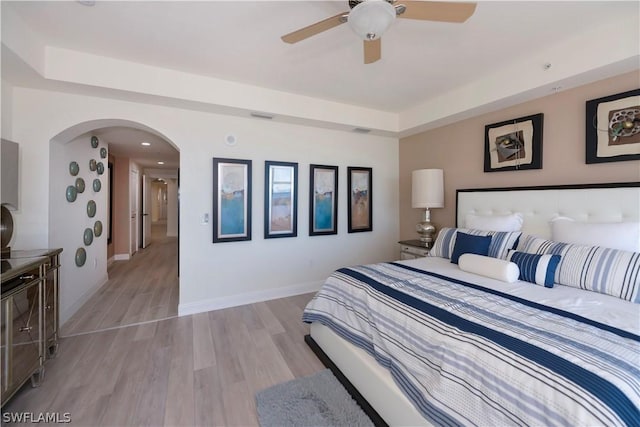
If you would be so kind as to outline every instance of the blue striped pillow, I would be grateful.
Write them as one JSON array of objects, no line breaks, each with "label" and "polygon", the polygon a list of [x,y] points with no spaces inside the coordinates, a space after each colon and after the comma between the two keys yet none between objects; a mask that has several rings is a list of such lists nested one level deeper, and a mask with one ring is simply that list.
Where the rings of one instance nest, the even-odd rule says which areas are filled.
[{"label": "blue striped pillow", "polygon": [[450,260],[455,245],[456,237],[458,231],[467,234],[479,236],[492,236],[491,243],[489,247],[488,256],[501,259],[507,259],[508,251],[515,248],[521,235],[521,232],[499,232],[470,229],[456,228],[442,228],[439,233],[434,244],[429,253],[429,256],[446,258]]},{"label": "blue striped pillow", "polygon": [[555,282],[561,284],[584,289],[610,295],[636,303],[640,303],[640,253],[607,248],[603,247],[578,245],[556,242],[532,236],[526,236],[518,245],[517,250],[530,253],[561,255],[562,258],[556,272]]},{"label": "blue striped pillow", "polygon": [[549,288],[552,288],[554,284],[555,273],[561,258],[559,255],[552,255],[548,254],[540,255],[514,251],[510,251],[507,259],[517,265],[520,270],[519,280],[525,281]]}]

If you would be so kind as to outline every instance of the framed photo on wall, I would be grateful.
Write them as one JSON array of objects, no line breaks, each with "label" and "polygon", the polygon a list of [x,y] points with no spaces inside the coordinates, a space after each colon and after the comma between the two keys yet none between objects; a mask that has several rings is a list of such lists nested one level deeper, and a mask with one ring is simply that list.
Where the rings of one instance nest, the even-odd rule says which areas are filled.
[{"label": "framed photo on wall", "polygon": [[229,242],[251,240],[251,194],[252,164],[251,160],[226,159],[222,158],[213,158],[213,188],[214,192],[213,215],[213,243]]},{"label": "framed photo on wall", "polygon": [[543,113],[527,116],[485,126],[485,139],[484,172],[509,171],[535,169],[542,169],[542,146],[543,124]]},{"label": "framed photo on wall", "polygon": [[588,101],[586,103],[586,164],[633,160],[640,160],[640,89],[634,90]]},{"label": "framed photo on wall", "polygon": [[297,197],[298,191],[297,187],[298,163],[292,163],[272,161],[265,161],[265,191],[264,214],[264,238],[297,237]]},{"label": "framed photo on wall", "polygon": [[372,168],[358,167],[348,167],[348,187],[349,191],[348,198],[348,233],[372,231]]},{"label": "framed photo on wall", "polygon": [[312,164],[310,167],[310,194],[309,235],[313,236],[337,234],[338,196],[338,166],[332,166],[316,165]]}]

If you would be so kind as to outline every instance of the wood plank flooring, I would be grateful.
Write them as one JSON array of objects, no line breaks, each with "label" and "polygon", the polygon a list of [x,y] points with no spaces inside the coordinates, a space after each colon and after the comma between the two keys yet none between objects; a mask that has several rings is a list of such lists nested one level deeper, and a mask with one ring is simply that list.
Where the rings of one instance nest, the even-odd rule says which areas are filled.
[{"label": "wood plank flooring", "polygon": [[278,383],[317,372],[324,367],[302,340],[309,327],[301,322],[302,310],[313,294],[298,296],[194,315],[68,337],[61,339],[58,356],[47,363],[44,381],[39,388],[23,387],[4,408],[2,412],[70,413],[73,426],[255,426],[257,422],[254,396],[257,391]]},{"label": "wood plank flooring", "polygon": [[39,388],[32,388],[28,382],[3,409],[3,413],[29,412],[35,415],[42,413],[69,413],[73,426],[257,426],[254,393],[269,386],[317,372],[325,368],[302,340],[309,326],[301,322],[302,311],[313,293],[177,318],[176,239],[157,238],[148,249],[142,250],[128,262],[116,262],[109,271],[110,281],[64,325],[57,357],[46,364],[45,378]]},{"label": "wood plank flooring", "polygon": [[109,281],[96,292],[61,328],[61,336],[67,336],[177,316],[179,293],[178,274],[177,237],[166,237],[166,225],[154,224],[152,228],[151,244],[146,249],[140,249],[129,261],[114,261],[108,270]]}]

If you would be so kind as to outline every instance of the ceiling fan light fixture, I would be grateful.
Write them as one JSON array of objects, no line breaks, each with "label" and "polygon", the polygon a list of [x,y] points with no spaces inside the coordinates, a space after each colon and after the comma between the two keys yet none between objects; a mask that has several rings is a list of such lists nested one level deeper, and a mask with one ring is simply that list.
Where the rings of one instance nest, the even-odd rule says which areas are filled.
[{"label": "ceiling fan light fixture", "polygon": [[381,37],[393,22],[396,16],[396,9],[390,3],[385,0],[366,0],[358,4],[350,11],[348,18],[348,24],[359,37],[364,40],[375,40]]}]

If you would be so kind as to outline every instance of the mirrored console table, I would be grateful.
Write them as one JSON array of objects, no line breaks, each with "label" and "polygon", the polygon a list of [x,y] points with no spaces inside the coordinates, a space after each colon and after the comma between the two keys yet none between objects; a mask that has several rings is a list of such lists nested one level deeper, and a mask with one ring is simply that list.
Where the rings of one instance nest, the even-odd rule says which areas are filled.
[{"label": "mirrored console table", "polygon": [[13,251],[3,254],[1,276],[0,326],[1,400],[3,406],[24,383],[31,379],[32,386],[38,386],[43,379],[46,359],[55,357],[58,348],[59,306],[59,255],[63,249],[46,249],[42,250]]}]

